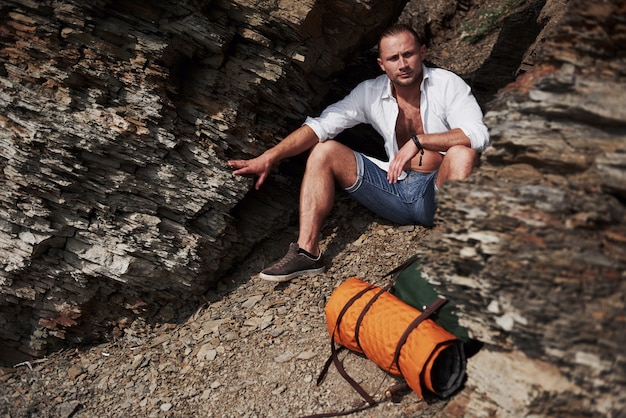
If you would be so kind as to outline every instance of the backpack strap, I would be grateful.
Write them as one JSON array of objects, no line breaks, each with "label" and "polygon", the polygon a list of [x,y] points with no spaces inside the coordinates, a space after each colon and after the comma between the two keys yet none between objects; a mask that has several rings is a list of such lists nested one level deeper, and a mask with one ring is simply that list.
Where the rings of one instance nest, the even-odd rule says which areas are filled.
[{"label": "backpack strap", "polygon": [[[337,347],[335,340],[335,334],[343,317],[348,310],[358,299],[371,290],[375,288],[372,284],[368,286],[356,294],[344,305],[337,318],[331,338],[331,354],[325,363],[323,368],[317,380],[317,385],[320,385],[327,373],[331,364],[334,364],[340,374],[363,398],[368,403],[366,405],[341,412],[332,412],[310,415],[301,418],[328,418],[348,415],[368,409],[377,405],[379,403],[370,395],[352,378],[348,374],[338,356],[339,352],[346,348],[342,346]],[[376,300],[387,291],[395,284],[396,278],[394,278],[387,285],[382,288],[366,305],[358,318],[355,331],[355,336],[357,343],[360,347],[358,340],[358,330],[365,314]],[[402,271],[415,262],[417,254],[408,259],[403,263],[390,271],[380,278],[385,278]],[[411,330],[408,330],[407,334],[402,345],[405,343]],[[398,358],[400,349],[396,349]],[[398,361],[394,356],[394,362]],[[418,323],[411,329],[420,324]]]},{"label": "backpack strap", "polygon": [[[380,278],[385,278],[400,272],[404,270],[412,264],[417,260],[418,256],[416,253],[400,265],[393,269],[383,276]],[[390,287],[395,283],[395,277],[391,282],[391,284],[387,286]]]},{"label": "backpack strap", "polygon": [[343,318],[343,317],[348,310],[358,299],[371,290],[375,288],[373,285],[369,285],[353,296],[344,306],[338,316],[336,322],[331,339],[331,354],[318,378],[317,383],[319,385],[325,376],[327,372],[331,362],[335,364],[339,372],[368,403],[373,406],[377,403],[360,385],[346,373],[342,363],[339,359],[338,352],[345,347],[342,347],[338,350],[335,341],[335,335]]},{"label": "backpack strap", "polygon": [[331,341],[331,355],[325,364],[324,368],[318,379],[317,384],[319,385],[328,370],[331,363],[335,364],[338,371],[343,378],[367,401],[366,405],[354,408],[344,411],[339,411],[316,414],[305,416],[300,418],[329,418],[349,415],[372,408],[379,403],[363,389],[355,380],[350,377],[343,367],[343,363],[339,360],[338,353],[346,347],[341,346],[337,348],[334,342],[334,331],[333,334],[333,338]]},{"label": "backpack strap", "polygon": [[398,362],[403,345],[405,344],[411,332],[421,324],[425,320],[433,314],[442,306],[447,302],[447,298],[440,297],[423,311],[423,312],[410,323],[399,340],[397,344],[392,363],[389,368],[394,364],[397,366],[398,370],[401,370]]},{"label": "backpack strap", "polygon": [[362,352],[363,350],[360,344],[359,338],[359,334],[361,323],[364,318],[366,314],[377,299],[388,290],[388,286],[379,290],[367,303],[363,308],[355,324],[354,336],[357,345]]},{"label": "backpack strap", "polygon": [[[364,307],[359,316],[355,324],[355,340],[357,345],[361,351],[363,351],[359,340],[359,335],[361,323],[364,318],[366,314],[379,297],[393,287],[396,281],[397,275],[385,286],[381,288],[377,294],[372,297]],[[417,255],[413,255],[403,263],[387,273],[380,278],[391,276],[404,270],[409,266],[412,265],[417,258]]]}]

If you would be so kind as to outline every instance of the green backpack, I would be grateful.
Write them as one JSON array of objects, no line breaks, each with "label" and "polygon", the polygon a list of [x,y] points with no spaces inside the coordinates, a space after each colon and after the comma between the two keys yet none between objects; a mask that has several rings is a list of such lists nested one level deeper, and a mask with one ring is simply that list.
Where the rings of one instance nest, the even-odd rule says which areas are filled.
[{"label": "green backpack", "polygon": [[[439,297],[433,286],[423,278],[417,261],[410,262],[416,258],[412,257],[408,261],[410,264],[398,273],[394,285],[389,289],[390,293],[394,295],[406,303],[421,311],[435,302]],[[467,329],[459,325],[457,317],[455,313],[455,306],[448,301],[431,316],[439,325],[465,343],[470,341]]]}]

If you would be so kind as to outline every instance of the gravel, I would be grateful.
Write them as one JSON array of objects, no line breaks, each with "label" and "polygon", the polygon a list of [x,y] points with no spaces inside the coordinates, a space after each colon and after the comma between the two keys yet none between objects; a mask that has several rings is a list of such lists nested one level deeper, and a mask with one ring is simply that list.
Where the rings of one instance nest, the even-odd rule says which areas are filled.
[{"label": "gravel", "polygon": [[[332,291],[347,278],[355,276],[374,284],[384,284],[383,275],[414,254],[421,241],[428,238],[428,230],[420,227],[400,227],[383,221],[342,195],[324,229],[322,245],[329,269],[324,273],[279,284],[262,281],[255,275],[267,263],[281,257],[298,234],[294,225],[258,247],[246,260],[205,295],[206,303],[177,323],[150,325],[148,318],[135,320],[114,340],[99,344],[61,351],[42,359],[0,370],[0,417],[183,417],[192,416],[215,417],[293,417],[350,409],[364,404],[363,400],[332,366],[320,386],[315,383],[331,349],[323,309]],[[427,404],[412,392],[392,401],[383,398],[385,389],[399,381],[362,356],[347,352],[342,355],[347,372],[381,403],[373,408],[350,415],[354,417],[426,417],[435,415],[446,405],[445,400]]]}]

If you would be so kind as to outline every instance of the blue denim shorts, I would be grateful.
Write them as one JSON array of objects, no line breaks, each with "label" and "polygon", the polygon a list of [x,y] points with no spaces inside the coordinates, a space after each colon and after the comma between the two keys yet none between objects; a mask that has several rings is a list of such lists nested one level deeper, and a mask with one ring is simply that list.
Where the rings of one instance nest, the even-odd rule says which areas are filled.
[{"label": "blue denim shorts", "polygon": [[436,207],[435,192],[435,180],[437,176],[437,171],[430,173],[423,173],[412,171],[407,171],[407,177],[391,185],[387,179],[387,172],[382,169],[360,153],[354,152],[357,164],[357,179],[354,185],[344,190],[363,205],[380,216],[395,223],[403,225],[416,223],[426,226],[433,226]]}]

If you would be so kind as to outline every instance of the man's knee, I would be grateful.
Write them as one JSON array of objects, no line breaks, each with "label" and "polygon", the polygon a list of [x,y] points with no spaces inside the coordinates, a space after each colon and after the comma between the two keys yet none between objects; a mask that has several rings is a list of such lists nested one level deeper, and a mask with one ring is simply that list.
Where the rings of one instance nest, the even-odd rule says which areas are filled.
[{"label": "man's knee", "polygon": [[444,173],[442,181],[449,179],[460,180],[468,177],[471,173],[478,165],[480,158],[480,153],[466,146],[453,146],[447,150],[441,169]]},{"label": "man's knee", "polygon": [[446,156],[450,156],[454,159],[469,161],[473,161],[477,157],[479,153],[470,147],[462,145],[456,145],[449,148],[446,153]]},{"label": "man's knee", "polygon": [[334,140],[328,140],[326,141],[317,143],[311,150],[308,159],[310,163],[322,163],[326,165],[329,165],[334,162],[342,162],[350,158],[353,154],[352,150],[346,146]]},{"label": "man's knee", "polygon": [[470,147],[459,145],[449,148],[445,155],[449,160],[449,162],[453,162],[456,164],[460,164],[464,166],[477,167],[480,159],[480,153]]},{"label": "man's knee", "polygon": [[356,177],[356,159],[352,150],[348,147],[334,140],[329,140],[316,144],[311,150],[307,162],[307,167],[313,169],[317,168],[330,171],[334,177],[342,187],[347,187],[355,181]]},{"label": "man's knee", "polygon": [[332,150],[334,141],[323,141],[325,142],[320,142],[316,144],[310,151],[308,159],[309,161],[314,160],[326,160],[332,157]]}]

